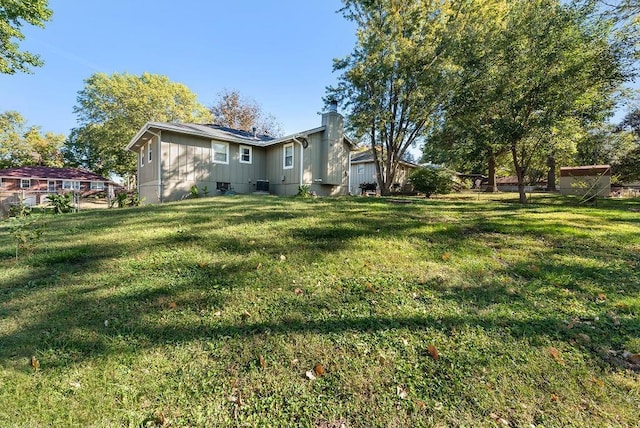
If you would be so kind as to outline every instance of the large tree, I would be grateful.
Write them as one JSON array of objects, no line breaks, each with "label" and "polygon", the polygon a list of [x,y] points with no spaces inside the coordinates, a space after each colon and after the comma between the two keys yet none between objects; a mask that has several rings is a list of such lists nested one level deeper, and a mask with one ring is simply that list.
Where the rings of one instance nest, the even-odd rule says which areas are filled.
[{"label": "large tree", "polygon": [[418,2],[413,0],[344,0],[343,15],[358,25],[356,46],[349,56],[334,62],[334,70],[342,73],[337,87],[328,88],[327,100],[335,99],[343,103],[348,109],[347,119],[352,132],[359,137],[366,135],[375,160],[377,180],[382,193],[388,194],[398,171],[399,162],[410,147],[421,143],[439,116],[442,97],[455,70],[451,66],[449,51],[460,30],[478,9],[486,9],[494,1],[450,0]]},{"label": "large tree", "polygon": [[52,11],[48,7],[48,0],[0,0],[0,73],[7,74],[13,74],[17,72],[30,72],[30,66],[41,66],[42,62],[37,55],[24,51],[20,51],[18,41],[24,40],[25,37],[21,30],[24,23],[40,27],[44,27],[44,23],[49,20],[52,15]]},{"label": "large tree", "polygon": [[517,0],[510,2],[508,11],[499,23],[500,31],[488,39],[471,38],[474,45],[470,55],[457,59],[461,84],[455,88],[455,103],[444,114],[445,120],[451,120],[455,129],[462,128],[466,134],[476,134],[477,144],[510,153],[514,172],[517,176],[521,203],[526,202],[525,185],[533,166],[541,159],[552,161],[555,154],[565,149],[566,139],[558,138],[555,131],[562,128],[562,123],[572,118],[584,124],[603,121],[613,106],[612,98],[619,86],[629,75],[624,72],[630,60],[630,45],[627,40],[616,41],[613,37],[614,29],[613,21],[598,19],[594,2],[568,5],[558,0]]},{"label": "large tree", "polygon": [[59,167],[63,166],[61,151],[64,140],[64,135],[49,132],[42,134],[40,127],[27,125],[26,121],[19,112],[8,111],[0,114],[0,169],[24,166],[40,165],[44,166]]},{"label": "large tree", "polygon": [[136,169],[136,156],[126,151],[125,147],[140,128],[148,121],[167,122],[188,122],[207,123],[211,121],[211,116],[208,110],[197,101],[197,96],[184,85],[170,81],[166,76],[144,73],[139,76],[126,73],[109,75],[97,72],[85,81],[85,88],[78,93],[77,104],[74,108],[80,126],[72,130],[65,144],[65,158],[70,164],[84,167],[97,173],[107,175],[114,173],[124,177],[134,176]]},{"label": "large tree", "polygon": [[215,123],[219,125],[235,129],[250,131],[255,128],[257,132],[274,136],[281,136],[283,133],[281,126],[272,114],[264,113],[261,106],[253,100],[242,97],[237,90],[225,90],[218,94],[218,98],[214,104],[210,107]]}]

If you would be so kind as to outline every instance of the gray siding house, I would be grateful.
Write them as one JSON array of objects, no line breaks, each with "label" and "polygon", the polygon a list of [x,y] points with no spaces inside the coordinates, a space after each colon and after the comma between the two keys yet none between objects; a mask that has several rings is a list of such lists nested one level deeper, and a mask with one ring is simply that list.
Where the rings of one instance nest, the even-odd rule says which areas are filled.
[{"label": "gray siding house", "polygon": [[[364,151],[351,153],[350,179],[350,192],[355,195],[361,193],[361,185],[368,184],[377,184],[376,168],[373,156],[369,148]],[[400,164],[393,187],[394,190],[402,190],[408,183],[408,177],[410,172],[414,169],[419,167],[419,165],[404,161],[400,161]]]},{"label": "gray siding house", "polygon": [[266,192],[277,195],[295,195],[300,185],[308,185],[311,191],[323,196],[346,195],[349,190],[349,159],[352,142],[344,135],[342,115],[337,112],[336,105],[332,105],[329,112],[323,114],[320,127],[279,138],[213,125],[147,122],[126,147],[138,155],[137,181],[139,193],[146,203],[158,203],[179,200],[189,195],[191,186],[196,185],[201,191],[206,186],[211,196],[230,190],[240,193]]}]

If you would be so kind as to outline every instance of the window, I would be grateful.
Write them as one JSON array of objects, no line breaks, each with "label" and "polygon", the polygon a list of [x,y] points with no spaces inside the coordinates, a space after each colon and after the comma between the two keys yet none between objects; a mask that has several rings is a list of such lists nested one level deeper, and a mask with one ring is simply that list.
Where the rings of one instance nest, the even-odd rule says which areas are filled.
[{"label": "window", "polygon": [[63,182],[62,186],[63,190],[80,190],[80,182],[78,181],[63,181]]},{"label": "window", "polygon": [[55,193],[57,189],[56,188],[56,181],[54,180],[48,180],[47,183],[47,188],[48,192]]},{"label": "window", "polygon": [[4,188],[5,187],[5,183],[4,179],[0,178],[0,188]]},{"label": "window", "polygon": [[360,164],[358,165],[357,166],[357,174],[361,175],[364,174],[364,165]]},{"label": "window", "polygon": [[228,164],[229,147],[228,143],[212,142],[213,162],[214,163]]},{"label": "window", "polygon": [[143,167],[145,163],[145,159],[144,148],[143,146],[140,150],[140,163],[141,167]]},{"label": "window", "polygon": [[21,179],[21,188],[30,188],[31,186],[31,180],[29,179]]},{"label": "window", "polygon": [[251,164],[252,162],[252,147],[247,146],[243,146],[241,145],[239,149],[240,155],[239,163]]},{"label": "window", "polygon": [[149,143],[148,146],[148,163],[151,163],[152,161],[152,150],[151,143]]},{"label": "window", "polygon": [[100,190],[100,191],[104,190],[104,182],[91,182],[90,187],[91,190]]},{"label": "window", "polygon": [[227,192],[230,188],[230,183],[228,182],[217,182],[216,185],[216,190],[217,190],[223,193]]},{"label": "window", "polygon": [[294,148],[292,142],[291,144],[287,144],[283,146],[283,169],[291,169],[293,168],[294,156]]}]

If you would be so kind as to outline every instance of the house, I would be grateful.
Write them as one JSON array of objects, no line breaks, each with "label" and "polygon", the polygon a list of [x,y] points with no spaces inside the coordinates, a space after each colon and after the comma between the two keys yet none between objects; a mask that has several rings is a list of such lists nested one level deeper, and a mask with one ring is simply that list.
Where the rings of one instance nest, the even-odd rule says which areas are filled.
[{"label": "house", "polygon": [[593,165],[591,166],[565,167],[560,167],[560,182],[559,190],[562,195],[576,195],[586,197],[609,197],[611,193],[611,169],[609,165]]},{"label": "house", "polygon": [[31,206],[46,202],[46,195],[71,191],[80,192],[83,196],[108,190],[109,186],[115,186],[113,182],[101,176],[82,169],[74,168],[58,168],[38,166],[24,166],[26,167],[13,168],[0,170],[0,195],[7,197],[19,192],[23,194],[24,204]]},{"label": "house", "polygon": [[[499,191],[504,192],[518,192],[518,176],[508,176],[506,177],[500,177],[496,178],[496,185]],[[524,187],[525,192],[532,192],[541,190],[545,190],[547,186],[547,181],[544,179],[540,179],[534,184],[526,184]],[[530,180],[525,176],[525,183]],[[485,183],[484,187],[486,188],[489,185]]]},{"label": "house", "polygon": [[319,195],[347,195],[349,188],[349,156],[352,144],[344,134],[342,116],[337,111],[337,103],[332,103],[328,111],[322,115],[322,126],[280,138],[213,125],[147,122],[125,148],[138,154],[137,179],[139,193],[146,203],[157,203],[179,200],[189,195],[193,185],[203,192],[205,187],[210,195],[222,194],[231,190],[237,193],[249,193],[260,192],[278,195],[295,195],[301,185],[309,186],[309,190]]},{"label": "house", "polygon": [[[366,191],[375,190],[377,185],[377,179],[376,168],[373,155],[370,148],[360,152],[352,153],[351,158],[351,165],[350,169],[351,173],[350,190],[351,194],[362,194]],[[398,169],[396,179],[392,186],[392,191],[401,191],[406,188],[408,182],[408,178],[411,171],[420,166],[411,162],[401,161]]]}]

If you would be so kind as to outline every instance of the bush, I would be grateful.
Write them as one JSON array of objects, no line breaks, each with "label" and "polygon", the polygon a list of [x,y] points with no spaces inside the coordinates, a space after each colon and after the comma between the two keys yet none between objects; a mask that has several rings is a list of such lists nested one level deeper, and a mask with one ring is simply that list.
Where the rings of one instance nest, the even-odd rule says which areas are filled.
[{"label": "bush", "polygon": [[416,191],[424,193],[428,199],[432,194],[445,194],[450,193],[453,189],[454,183],[450,173],[445,170],[436,168],[422,167],[414,170],[409,177],[409,181],[414,187]]},{"label": "bush", "polygon": [[69,192],[64,194],[51,194],[46,197],[53,209],[54,214],[58,214],[67,213],[71,212],[73,208],[72,203],[72,196]]},{"label": "bush", "polygon": [[299,197],[305,198],[309,198],[312,196],[309,185],[300,185],[298,189],[297,197],[298,196]]}]

